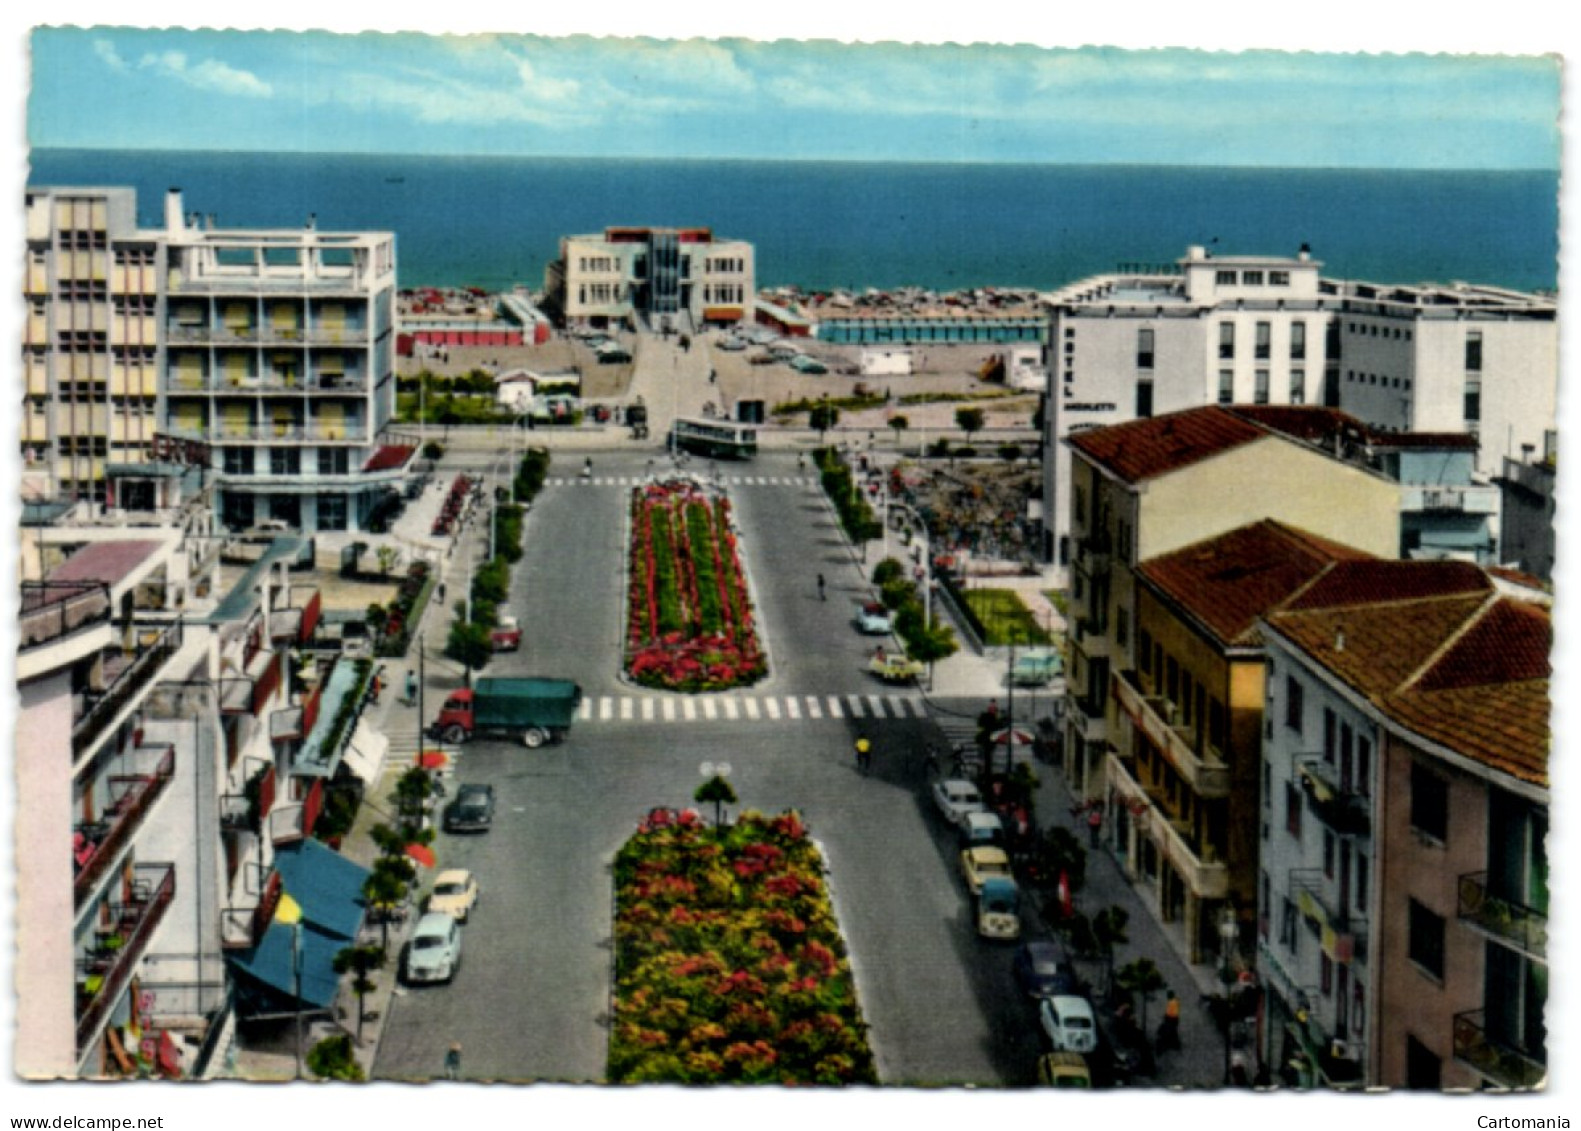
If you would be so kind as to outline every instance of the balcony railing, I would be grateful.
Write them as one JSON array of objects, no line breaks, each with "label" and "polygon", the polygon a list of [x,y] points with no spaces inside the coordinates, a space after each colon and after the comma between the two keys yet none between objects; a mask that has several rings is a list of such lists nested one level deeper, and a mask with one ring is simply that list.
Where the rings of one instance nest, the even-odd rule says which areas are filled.
[{"label": "balcony railing", "polygon": [[1139,832],[1152,837],[1160,850],[1193,893],[1204,899],[1223,899],[1229,895],[1229,876],[1227,864],[1206,858],[1211,850],[1185,827],[1171,820],[1160,804],[1161,799],[1155,787],[1145,787],[1134,774],[1134,762],[1130,766],[1113,753],[1106,757],[1106,777],[1133,811]]},{"label": "balcony railing", "polygon": [[1497,1086],[1513,1089],[1533,1089],[1541,1086],[1547,1078],[1546,1063],[1487,1034],[1484,1010],[1477,1010],[1456,1014],[1453,1020],[1453,1047],[1454,1057]]},{"label": "balcony railing", "polygon": [[23,581],[21,587],[20,620],[20,648],[25,649],[53,641],[84,627],[110,620],[112,605],[109,586],[98,582],[67,582]]},{"label": "balcony railing", "polygon": [[127,664],[102,691],[88,691],[83,695],[83,709],[73,725],[72,742],[74,754],[80,755],[100,737],[108,725],[153,679],[164,665],[183,645],[183,623],[178,620],[158,630],[151,640],[144,641],[143,629],[139,629],[139,647]]},{"label": "balcony railing", "polygon": [[1308,806],[1321,821],[1337,834],[1345,836],[1365,837],[1371,834],[1371,799],[1358,791],[1354,783],[1346,783],[1337,776],[1334,766],[1325,760],[1321,754],[1299,754],[1295,757],[1297,776],[1306,795]]},{"label": "balcony railing", "polygon": [[1407,511],[1443,512],[1490,515],[1498,513],[1499,491],[1497,487],[1472,484],[1448,486],[1405,486],[1402,490],[1402,508]]},{"label": "balcony railing", "polygon": [[1538,961],[1546,961],[1547,913],[1488,892],[1488,872],[1461,875],[1458,885],[1458,917],[1500,940],[1508,942]]},{"label": "balcony railing", "polygon": [[78,1004],[76,1034],[79,1054],[88,1046],[131,978],[175,895],[176,883],[174,866],[168,863],[148,864],[135,864],[130,897],[123,902],[109,904],[109,925],[101,927],[96,946],[82,960],[82,979],[78,984]]},{"label": "balcony railing", "polygon": [[1368,937],[1365,918],[1351,913],[1348,907],[1337,905],[1329,899],[1324,890],[1324,877],[1320,868],[1291,869],[1289,876],[1290,889],[1303,916],[1314,925],[1322,952],[1334,961],[1346,964],[1367,961]]},{"label": "balcony railing", "polygon": [[216,442],[235,443],[271,443],[289,441],[368,443],[369,437],[367,429],[360,424],[332,425],[291,423],[262,425],[228,425],[221,421],[208,437]]},{"label": "balcony railing", "polygon": [[1199,740],[1197,729],[1180,725],[1174,704],[1165,698],[1146,694],[1135,671],[1119,671],[1114,676],[1114,692],[1119,705],[1153,744],[1175,767],[1192,791],[1202,798],[1226,798],[1230,791],[1230,772],[1214,748],[1201,738],[1201,754],[1193,743]]},{"label": "balcony railing", "polygon": [[74,830],[74,898],[78,907],[95,887],[107,869],[141,826],[146,815],[173,779],[175,768],[175,747],[166,745],[161,756],[156,748],[138,752],[142,760],[152,763],[144,773],[111,774],[108,779],[112,799],[97,821],[80,823]]},{"label": "balcony railing", "polygon": [[221,910],[221,941],[223,947],[247,948],[255,945],[262,937],[273,917],[281,894],[281,881],[278,873],[271,870],[261,882],[256,899],[251,903],[246,903],[247,893],[233,891],[232,904]]}]

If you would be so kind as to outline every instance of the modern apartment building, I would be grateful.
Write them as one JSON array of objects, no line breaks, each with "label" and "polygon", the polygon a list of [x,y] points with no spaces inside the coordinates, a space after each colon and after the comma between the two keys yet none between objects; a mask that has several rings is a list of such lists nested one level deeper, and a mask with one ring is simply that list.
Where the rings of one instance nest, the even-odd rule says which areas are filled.
[{"label": "modern apartment building", "polygon": [[1141,563],[1266,518],[1374,555],[1391,558],[1400,546],[1399,487],[1375,471],[1335,459],[1323,451],[1223,408],[1207,407],[1076,434],[1068,441],[1073,463],[1070,524],[1073,552],[1069,618],[1069,655],[1062,767],[1076,795],[1094,800],[1102,795],[1105,756],[1118,742],[1119,713],[1111,691],[1113,673],[1137,668],[1137,569]]},{"label": "modern apartment building", "polygon": [[1194,246],[1176,264],[1132,268],[1083,280],[1046,296],[1050,320],[1044,476],[1052,523],[1046,533],[1049,560],[1068,566],[1070,467],[1063,441],[1086,430],[1204,405],[1322,405],[1343,410],[1378,431],[1472,434],[1479,438],[1474,467],[1482,482],[1500,470],[1500,460],[1540,441],[1553,425],[1557,384],[1556,303],[1549,297],[1474,285],[1394,286],[1322,278],[1319,263],[1304,249],[1295,257],[1220,257]]},{"label": "modern apartment building", "polygon": [[1542,1009],[1546,999],[1546,873],[1549,616],[1540,604],[1510,598],[1485,572],[1454,562],[1344,562],[1261,624],[1269,658],[1262,791],[1262,854],[1259,894],[1258,970],[1265,990],[1265,1054],[1303,1085],[1456,1088],[1532,1086],[1541,1079],[1545,1060]]},{"label": "modern apartment building", "polygon": [[226,983],[214,924],[217,860],[212,712],[187,717],[158,710],[153,699],[161,683],[189,684],[203,675],[206,642],[185,625],[180,600],[189,592],[178,530],[150,530],[114,539],[80,542],[65,528],[54,530],[42,579],[23,581],[18,666],[21,706],[16,746],[19,795],[28,801],[16,811],[19,854],[28,864],[18,872],[18,1028],[15,1069],[26,1078],[192,1074],[211,1059],[213,1035],[226,1024]]},{"label": "modern apartment building", "polygon": [[219,514],[227,527],[244,528],[270,518],[302,532],[360,530],[389,487],[399,479],[414,446],[386,433],[395,410],[395,242],[390,233],[334,233],[318,231],[311,222],[300,230],[217,230],[183,213],[180,191],[172,190],[165,202],[166,300],[160,316],[165,352],[159,414],[163,429],[178,439],[206,443],[219,481]]},{"label": "modern apartment building", "polygon": [[559,257],[545,268],[546,304],[563,325],[608,328],[643,323],[656,330],[693,331],[707,324],[732,325],[751,320],[755,298],[755,255],[753,245],[743,241],[717,239],[709,228],[609,227],[601,234],[562,237]]},{"label": "modern apartment building", "polygon": [[135,192],[131,188],[30,188],[25,197],[26,250],[21,365],[25,390],[20,431],[24,468],[47,473],[51,498],[104,502],[109,491],[107,469],[111,464],[135,464],[147,460],[158,428],[157,407],[160,364],[160,233],[137,228]]},{"label": "modern apartment building", "polygon": [[1503,471],[1496,481],[1501,497],[1501,531],[1499,561],[1545,581],[1552,581],[1556,550],[1555,511],[1555,491],[1557,472],[1555,434],[1550,433],[1539,457],[1533,449],[1523,449],[1521,459],[1505,457]]},{"label": "modern apartment building", "polygon": [[1188,961],[1203,964],[1217,955],[1227,920],[1249,942],[1257,897],[1259,768],[1261,761],[1265,657],[1256,620],[1298,595],[1338,562],[1370,558],[1367,554],[1266,519],[1141,563],[1136,574],[1136,668],[1120,668],[1111,676],[1119,723],[1104,763],[1104,788],[1114,845],[1128,877],[1144,893],[1149,911],[1163,924],[1178,924]]}]

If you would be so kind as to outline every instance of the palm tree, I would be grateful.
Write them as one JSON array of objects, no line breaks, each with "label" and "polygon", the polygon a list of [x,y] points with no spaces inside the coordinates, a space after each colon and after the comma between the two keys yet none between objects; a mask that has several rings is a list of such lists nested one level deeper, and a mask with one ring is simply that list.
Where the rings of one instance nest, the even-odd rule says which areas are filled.
[{"label": "palm tree", "polygon": [[[408,895],[410,878],[415,877],[415,868],[403,858],[384,857],[375,862],[363,886],[363,896],[370,908],[379,913],[382,949],[388,950],[388,932],[391,913],[405,901]],[[408,878],[403,878],[398,868],[390,865],[405,863],[409,872]]]},{"label": "palm tree", "polygon": [[700,803],[712,802],[715,806],[716,816],[715,826],[717,831],[722,826],[722,805],[736,803],[738,799],[736,793],[727,779],[719,775],[715,775],[698,787],[694,794],[694,800]]}]

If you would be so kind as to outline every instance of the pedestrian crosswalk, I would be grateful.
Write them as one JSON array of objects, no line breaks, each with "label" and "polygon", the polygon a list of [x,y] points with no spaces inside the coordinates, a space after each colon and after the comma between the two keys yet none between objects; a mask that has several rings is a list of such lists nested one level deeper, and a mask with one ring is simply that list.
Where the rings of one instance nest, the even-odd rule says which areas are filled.
[{"label": "pedestrian crosswalk", "polygon": [[[712,482],[725,486],[735,486],[808,487],[816,485],[817,480],[811,477],[790,475],[778,476],[711,475],[704,471],[699,472],[693,471],[693,476],[705,482]],[[652,481],[650,476],[595,476],[586,478],[577,476],[548,477],[544,484],[551,487],[582,486],[607,487],[636,487]]]},{"label": "pedestrian crosswalk", "polygon": [[822,695],[675,697],[621,695],[584,697],[577,718],[584,723],[658,723],[732,721],[783,723],[835,719],[900,719],[929,717],[926,701],[921,695],[849,695]]},{"label": "pedestrian crosswalk", "polygon": [[[923,695],[877,694],[752,696],[731,694],[690,696],[629,694],[584,696],[574,725],[657,725],[721,722],[742,722],[779,725],[842,719],[894,720],[930,718],[927,702]],[[416,753],[419,743],[414,728],[387,731],[388,757],[405,758]]]}]

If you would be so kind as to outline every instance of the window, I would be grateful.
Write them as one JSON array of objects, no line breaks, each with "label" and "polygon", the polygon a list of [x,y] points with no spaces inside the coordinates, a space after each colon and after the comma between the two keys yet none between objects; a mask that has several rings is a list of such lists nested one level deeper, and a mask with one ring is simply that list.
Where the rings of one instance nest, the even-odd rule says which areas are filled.
[{"label": "window", "polygon": [[1294,676],[1286,676],[1286,700],[1285,725],[1299,734],[1302,728],[1303,705],[1303,687]]},{"label": "window", "polygon": [[1082,487],[1077,487],[1074,492],[1074,516],[1077,524],[1085,524],[1086,520],[1085,491]]},{"label": "window", "polygon": [[1294,783],[1287,781],[1285,785],[1286,817],[1286,828],[1288,833],[1299,839],[1301,834],[1302,812],[1303,801],[1301,792]]},{"label": "window", "polygon": [[1154,406],[1154,383],[1150,380],[1137,382],[1135,416],[1140,419],[1150,418],[1153,414]]},{"label": "window", "polygon": [[1301,369],[1293,369],[1290,373],[1290,391],[1289,402],[1293,405],[1304,405],[1306,400],[1305,383],[1305,371]]},{"label": "window", "polygon": [[1464,419],[1468,426],[1474,425],[1480,421],[1480,381],[1467,381],[1464,392]]},{"label": "window", "polygon": [[1447,841],[1448,799],[1448,788],[1446,780],[1419,763],[1413,763],[1411,773],[1410,818],[1412,829],[1442,843]]},{"label": "window", "polygon": [[1302,322],[1292,322],[1290,326],[1290,342],[1289,355],[1292,360],[1304,360],[1306,356],[1306,324]]},{"label": "window", "polygon": [[1138,333],[1137,352],[1137,366],[1141,369],[1152,369],[1154,365],[1154,331],[1150,329],[1140,329]]},{"label": "window", "polygon": [[1268,405],[1270,398],[1270,371],[1266,369],[1257,369],[1255,373],[1254,402],[1260,405]]},{"label": "window", "polygon": [[1367,856],[1358,854],[1355,858],[1354,896],[1355,906],[1358,912],[1365,914],[1367,907],[1369,876],[1369,865]]},{"label": "window", "polygon": [[1408,953],[1411,961],[1424,971],[1436,979],[1443,980],[1445,919],[1413,898],[1409,902],[1408,933]]},{"label": "window", "polygon": [[1116,641],[1118,646],[1127,647],[1129,638],[1129,617],[1128,610],[1122,606],[1116,606]]},{"label": "window", "polygon": [[1152,640],[1150,632],[1146,629],[1138,627],[1138,644],[1139,664],[1142,674],[1152,677],[1151,660]]},{"label": "window", "polygon": [[1271,762],[1265,758],[1262,763],[1262,806],[1266,809],[1272,806]]},{"label": "window", "polygon": [[1220,270],[1216,272],[1215,280],[1217,285],[1235,285],[1237,281],[1237,273],[1232,270]]},{"label": "window", "polygon": [[1337,722],[1336,716],[1331,708],[1325,707],[1323,711],[1323,723],[1322,750],[1324,761],[1332,765],[1335,761]]},{"label": "window", "polygon": [[1255,271],[1249,270],[1242,272],[1241,281],[1243,285],[1260,286],[1264,283],[1264,273],[1259,270]]},{"label": "window", "polygon": [[349,449],[324,447],[318,449],[317,456],[319,475],[349,475]]},{"label": "window", "polygon": [[318,500],[318,515],[317,530],[345,530],[347,523],[347,501],[344,495],[319,495]]},{"label": "window", "polygon": [[272,475],[281,476],[292,476],[299,475],[301,470],[301,449],[293,447],[285,448],[278,447],[270,449],[270,467]]},{"label": "window", "polygon": [[1268,360],[1271,356],[1271,323],[1260,321],[1255,324],[1255,337],[1254,356],[1256,360]]},{"label": "window", "polygon": [[1465,368],[1468,373],[1475,372],[1480,373],[1483,367],[1483,336],[1481,331],[1469,331],[1466,338],[1465,351]]},{"label": "window", "polygon": [[1269,920],[1272,912],[1271,901],[1271,886],[1269,878],[1266,872],[1261,872],[1260,877],[1260,899],[1259,932],[1262,939],[1267,939],[1269,935]]},{"label": "window", "polygon": [[1333,833],[1325,828],[1322,839],[1322,859],[1324,876],[1329,879],[1334,879],[1336,847],[1336,841]]},{"label": "window", "polygon": [[1219,377],[1219,387],[1218,400],[1220,404],[1232,404],[1234,391],[1233,370],[1220,370]]},{"label": "window", "polygon": [[1280,941],[1293,955],[1297,953],[1299,936],[1298,923],[1298,910],[1293,901],[1284,897],[1280,925]]},{"label": "window", "polygon": [[1233,323],[1223,321],[1219,328],[1219,358],[1224,359],[1234,358],[1235,354],[1235,327]]},{"label": "window", "polygon": [[229,475],[250,475],[253,470],[253,449],[249,448],[228,447],[223,450],[224,472]]},{"label": "window", "polygon": [[1362,796],[1370,796],[1370,772],[1371,742],[1369,738],[1358,735],[1356,739],[1356,792]]},{"label": "window", "polygon": [[1333,991],[1333,982],[1334,968],[1332,959],[1326,953],[1321,955],[1320,968],[1320,991],[1325,997],[1331,995]]},{"label": "window", "polygon": [[1268,277],[1269,286],[1288,286],[1290,282],[1290,276],[1288,271],[1270,271]]}]

